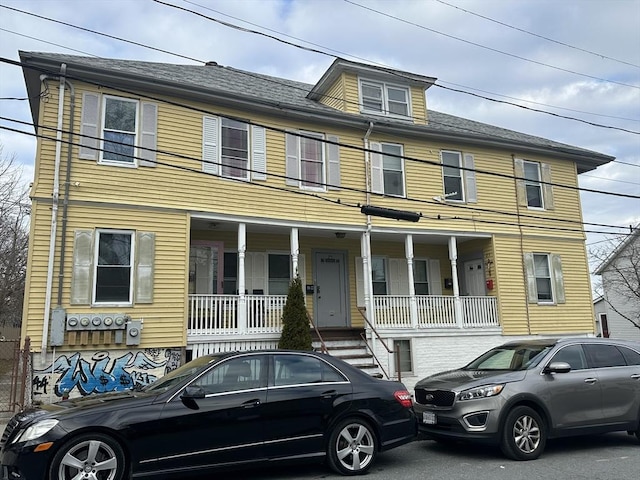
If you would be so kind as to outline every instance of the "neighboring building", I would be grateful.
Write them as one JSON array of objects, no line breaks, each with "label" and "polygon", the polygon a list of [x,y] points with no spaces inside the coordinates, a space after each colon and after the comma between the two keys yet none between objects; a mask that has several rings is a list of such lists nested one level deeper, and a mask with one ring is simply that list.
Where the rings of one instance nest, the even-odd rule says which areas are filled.
[{"label": "neighboring building", "polygon": [[601,275],[603,294],[594,304],[596,311],[596,322],[599,322],[604,337],[631,339],[640,341],[640,225],[636,225],[628,236],[616,246],[603,262],[596,268],[595,275]]},{"label": "neighboring building", "polygon": [[[315,86],[217,65],[192,66],[28,52],[19,53],[38,135],[23,334],[30,337],[36,353],[35,394],[52,398],[67,391],[84,394],[148,382],[185,359],[215,351],[277,346],[289,280],[297,273],[303,281],[309,314],[323,339],[346,333],[363,333],[384,375],[401,377],[409,387],[426,374],[461,364],[504,339],[533,335],[594,335],[594,321],[577,176],[615,159],[611,156],[429,110],[425,93],[436,79],[337,59]],[[401,355],[389,355],[379,338]]]},{"label": "neighboring building", "polygon": [[609,338],[609,334],[606,303],[603,296],[598,296],[593,302],[594,307],[595,319],[595,332],[596,336],[600,337]]}]

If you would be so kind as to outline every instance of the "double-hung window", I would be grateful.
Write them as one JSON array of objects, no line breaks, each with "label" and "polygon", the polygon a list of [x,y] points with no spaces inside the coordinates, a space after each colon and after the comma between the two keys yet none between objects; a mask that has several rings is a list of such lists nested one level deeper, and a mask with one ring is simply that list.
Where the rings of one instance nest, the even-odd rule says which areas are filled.
[{"label": "double-hung window", "polygon": [[518,205],[534,209],[554,210],[553,188],[551,174],[551,168],[549,164],[515,158],[515,170]]},{"label": "double-hung window", "polygon": [[374,113],[388,116],[405,117],[410,117],[409,89],[405,87],[395,85],[391,85],[381,82],[366,80],[360,80],[361,110],[364,113]]},{"label": "double-hung window", "polygon": [[104,116],[103,121],[103,139],[101,160],[106,163],[117,163],[135,165],[135,151],[138,120],[138,101],[129,99],[113,97],[104,95],[103,100],[103,112]]},{"label": "double-hung window", "polygon": [[98,160],[100,164],[131,167],[156,167],[157,128],[158,106],[154,103],[84,91],[82,98],[81,131],[79,154],[79,159]]},{"label": "double-hung window", "polygon": [[558,254],[540,253],[525,253],[524,257],[525,267],[527,278],[527,294],[529,303],[548,304],[556,304],[565,303],[565,297],[561,258]]},{"label": "double-hung window", "polygon": [[445,199],[450,200],[464,201],[463,190],[463,180],[461,167],[462,156],[460,152],[442,151],[441,156],[443,167],[443,175]]},{"label": "double-hung window", "polygon": [[525,186],[526,190],[527,206],[535,208],[544,208],[542,190],[540,168],[540,163],[525,161],[523,165],[524,169]]},{"label": "double-hung window", "polygon": [[328,189],[335,190],[340,189],[340,153],[338,136],[327,135],[325,140],[325,134],[314,132],[301,131],[293,133],[286,133],[286,184],[308,190],[324,191]]},{"label": "double-hung window", "polygon": [[398,353],[396,357],[400,363],[396,367],[396,372],[409,373],[413,371],[412,363],[412,359],[411,340],[407,339],[401,339],[397,340],[394,340],[394,350]]},{"label": "double-hung window", "polygon": [[266,180],[266,132],[264,127],[253,125],[240,121],[223,117],[203,116],[203,137],[202,167],[203,171],[226,178],[245,180]]},{"label": "double-hung window", "polygon": [[384,257],[374,256],[371,259],[372,280],[373,286],[373,295],[387,295],[387,275],[386,262]]},{"label": "double-hung window", "polygon": [[96,251],[94,293],[94,303],[132,303],[132,293],[134,236],[132,231],[98,230],[96,240]]},{"label": "double-hung window", "polygon": [[371,158],[372,189],[374,193],[397,196],[405,196],[403,149],[402,145],[396,144],[371,142],[370,146],[372,151]]},{"label": "double-hung window", "polygon": [[290,269],[290,255],[286,254],[269,254],[268,259],[268,293],[271,295],[287,295],[291,278]]},{"label": "double-hung window", "polygon": [[428,264],[428,260],[424,259],[414,259],[413,264],[414,283],[415,295],[429,295],[429,287]]}]

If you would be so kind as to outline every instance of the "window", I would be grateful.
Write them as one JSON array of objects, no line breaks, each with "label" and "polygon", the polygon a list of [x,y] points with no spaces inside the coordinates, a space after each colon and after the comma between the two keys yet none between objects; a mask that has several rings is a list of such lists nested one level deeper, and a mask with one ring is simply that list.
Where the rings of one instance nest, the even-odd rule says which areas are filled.
[{"label": "window", "polygon": [[223,294],[238,294],[237,281],[237,262],[238,256],[236,252],[225,252],[224,255],[223,278]]},{"label": "window", "polygon": [[212,117],[204,116],[203,121],[203,140],[202,169],[206,172],[228,178],[247,180],[251,178],[255,180],[266,180],[266,153],[265,146],[266,140],[264,127],[254,126],[250,127],[247,123],[223,117]]},{"label": "window", "polygon": [[132,295],[133,236],[133,232],[119,231],[98,231],[97,237],[95,282],[94,291],[94,303],[132,303]]},{"label": "window", "polygon": [[101,159],[105,162],[111,162],[135,165],[135,153],[137,126],[138,108],[138,102],[134,100],[105,96],[103,98],[103,133],[102,152]]},{"label": "window", "polygon": [[375,113],[392,116],[410,117],[409,93],[409,89],[405,87],[390,85],[380,82],[365,80],[360,80],[361,105],[362,111],[366,113]]},{"label": "window", "polygon": [[579,370],[587,368],[587,362],[581,345],[571,345],[563,348],[555,354],[551,361],[552,362],[564,362],[570,365],[572,370]]},{"label": "window", "polygon": [[414,259],[413,265],[414,273],[414,287],[416,295],[429,295],[428,270],[428,260]]},{"label": "window", "polygon": [[342,382],[347,381],[345,377],[334,368],[321,360],[310,356],[300,355],[274,355],[274,386],[292,385],[324,383],[329,382]]},{"label": "window", "polygon": [[386,264],[384,257],[373,256],[371,259],[372,279],[373,285],[373,295],[387,295],[387,287]]},{"label": "window", "polygon": [[627,365],[631,365],[640,366],[640,353],[628,348],[620,346],[618,348],[621,352],[626,361]]},{"label": "window", "polygon": [[543,208],[542,187],[540,181],[540,167],[538,163],[524,161],[524,174],[526,191],[527,203],[528,207]]},{"label": "window", "polygon": [[518,202],[520,206],[536,209],[554,210],[553,190],[550,165],[544,163],[534,162],[516,158],[514,170],[515,171]]},{"label": "window", "polygon": [[269,254],[268,261],[269,289],[268,293],[271,295],[287,295],[291,277],[290,274],[290,256],[287,254]]},{"label": "window", "polygon": [[409,373],[413,371],[412,364],[411,340],[394,340],[394,350],[397,352],[396,361],[399,361],[399,369],[397,366],[396,371],[404,373]]},{"label": "window", "polygon": [[249,125],[235,120],[225,118],[221,118],[221,154],[222,176],[233,178],[245,179],[248,178],[249,168]]},{"label": "window", "polygon": [[565,303],[564,284],[563,278],[561,257],[556,254],[540,253],[525,253],[524,258],[527,281],[527,294],[529,303],[552,304],[556,304]]},{"label": "window", "polygon": [[586,345],[584,346],[590,361],[590,365],[594,368],[601,368],[621,366],[626,366],[627,364],[621,352],[613,345]]},{"label": "window", "polygon": [[265,382],[266,365],[264,356],[255,356],[250,356],[235,358],[221,364],[215,367],[196,381],[193,385],[202,387],[206,394],[232,392],[257,388],[264,386]]},{"label": "window", "polygon": [[442,151],[441,154],[441,158],[443,166],[443,175],[445,199],[450,200],[464,200],[463,193],[463,187],[462,172],[460,168],[462,159],[462,155],[458,152]]},{"label": "window", "polygon": [[551,276],[548,255],[544,254],[534,254],[534,270],[536,282],[536,287],[538,302],[553,301]]},{"label": "window", "polygon": [[376,193],[380,193],[388,195],[401,196],[405,196],[404,183],[404,172],[403,149],[402,145],[372,142],[370,146],[373,151],[371,155],[372,190]]}]

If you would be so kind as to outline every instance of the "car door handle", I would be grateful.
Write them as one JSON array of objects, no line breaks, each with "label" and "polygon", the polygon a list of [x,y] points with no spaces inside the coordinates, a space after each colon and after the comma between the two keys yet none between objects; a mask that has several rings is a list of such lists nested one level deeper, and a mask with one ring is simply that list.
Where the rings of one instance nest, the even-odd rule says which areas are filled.
[{"label": "car door handle", "polygon": [[595,384],[597,382],[597,378],[594,378],[590,377],[585,379],[584,382],[590,384]]},{"label": "car door handle", "polygon": [[640,380],[640,374],[634,374],[630,376],[632,377],[631,378],[635,380]]},{"label": "car door handle", "polygon": [[337,396],[337,392],[336,390],[332,390],[330,391],[324,392],[321,394],[321,398],[326,399],[334,398]]},{"label": "car door handle", "polygon": [[243,403],[241,406],[241,407],[246,409],[250,408],[254,408],[260,405],[260,403],[261,403],[259,399],[254,399]]}]

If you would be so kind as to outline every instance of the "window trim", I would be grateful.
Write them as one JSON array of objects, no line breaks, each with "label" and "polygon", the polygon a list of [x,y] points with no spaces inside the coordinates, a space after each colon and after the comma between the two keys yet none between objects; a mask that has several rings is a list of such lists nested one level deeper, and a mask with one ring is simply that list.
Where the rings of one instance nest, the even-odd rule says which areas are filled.
[{"label": "window trim", "polygon": [[[409,347],[409,360],[411,364],[411,370],[401,370],[401,365],[395,365],[395,374],[399,373],[409,375],[413,375],[415,362],[414,359],[414,354],[413,343],[411,338],[394,338],[392,342],[393,347],[396,352],[396,342],[407,342]],[[396,361],[398,360],[398,356],[393,356]]]},{"label": "window trim", "polygon": [[[93,279],[92,283],[91,304],[97,306],[105,306],[109,305],[116,306],[132,306],[134,303],[135,260],[136,238],[136,233],[134,230],[112,229],[102,229],[98,228],[96,231],[93,258],[92,275]],[[99,252],[100,238],[103,233],[110,234],[128,234],[131,239],[131,246],[129,256],[129,296],[128,301],[96,301],[98,284]]]},{"label": "window trim", "polygon": [[[324,133],[299,130],[296,133],[309,137],[316,137],[312,139],[297,135],[296,136],[296,145],[298,166],[299,178],[299,188],[302,190],[324,192],[326,191],[327,183],[327,159],[326,144],[324,141],[326,137]],[[304,185],[304,183],[308,181],[304,177],[302,153],[302,140],[315,140],[320,142],[321,147],[320,151],[321,157],[321,161],[315,163],[321,163],[321,178],[319,184],[314,186],[310,185]]]},{"label": "window trim", "polygon": [[[427,295],[431,295],[432,287],[430,279],[430,265],[429,258],[425,257],[417,257],[413,259],[414,279],[413,281],[414,285],[414,292],[416,291],[415,288],[416,283],[425,284],[427,285]],[[424,262],[425,266],[426,282],[416,282],[415,275],[415,271],[417,262]],[[416,294],[417,295],[425,295],[423,294]]]},{"label": "window trim", "polygon": [[[533,252],[533,275],[536,282],[536,291],[537,303],[541,305],[552,304],[556,304],[556,298],[554,281],[553,274],[553,267],[551,263],[551,255],[548,253]],[[551,297],[550,299],[540,299],[540,293],[537,287],[537,282],[539,278],[542,279],[546,279],[549,281]],[[538,277],[535,267],[535,261],[536,257],[545,257],[546,262],[548,271],[548,277]]]},{"label": "window trim", "polygon": [[[534,210],[545,210],[545,199],[544,190],[542,182],[542,166],[540,162],[531,161],[527,160],[523,160],[523,179],[526,198],[527,208]],[[531,206],[529,201],[528,188],[526,188],[530,186],[534,186],[538,187],[541,206]],[[525,168],[527,164],[536,166],[537,175],[538,179],[536,181],[532,180],[526,178],[526,168]]]},{"label": "window trim", "polygon": [[[360,112],[363,113],[403,119],[411,119],[412,114],[411,95],[411,87],[404,85],[391,83],[383,81],[370,79],[371,78],[358,78],[358,88]],[[391,113],[389,107],[389,88],[405,91],[406,99],[407,114],[405,115]],[[380,88],[381,94],[382,110],[380,111],[366,108],[364,102],[363,85]]]},{"label": "window trim", "polygon": [[[464,170],[462,169],[464,160],[462,152],[450,150],[440,150],[440,159],[442,166],[442,176],[444,200],[449,202],[466,203],[466,190]],[[446,190],[446,186],[445,177],[452,177],[445,174],[445,168],[457,168],[458,173],[458,177],[460,180],[460,194],[461,198],[458,199],[454,198],[450,198]],[[448,166],[444,164],[444,154],[455,154],[458,158],[458,166],[456,167]]]},{"label": "window trim", "polygon": [[[114,95],[104,94],[101,99],[101,106],[99,130],[100,134],[98,164],[103,165],[124,167],[127,168],[136,168],[140,165],[138,158],[139,154],[138,145],[139,147],[141,133],[140,128],[140,121],[141,109],[139,100]],[[104,158],[105,148],[105,134],[106,106],[108,99],[123,101],[136,104],[136,108],[135,129],[134,133],[133,154],[132,162],[128,163]]]},{"label": "window trim", "polygon": [[[388,257],[380,255],[371,255],[371,264],[370,266],[372,275],[371,278],[372,289],[371,294],[372,296],[377,295],[389,295],[390,288],[389,281],[389,268]],[[385,294],[375,294],[373,290],[373,285],[377,283],[383,283],[381,282],[376,282],[373,278],[373,262],[374,258],[377,259],[381,259],[383,263],[384,270],[384,274]]]}]

